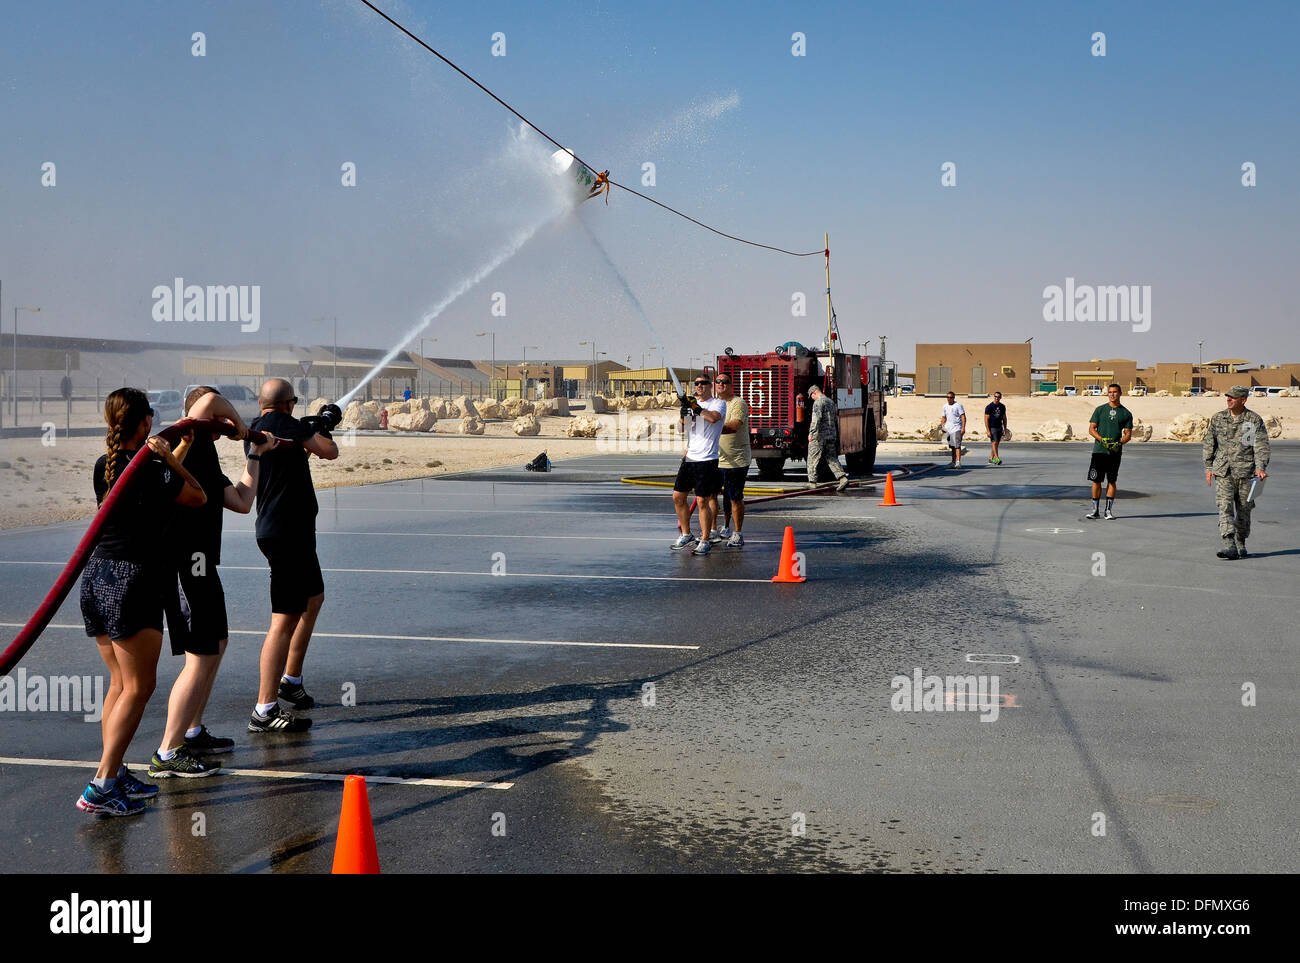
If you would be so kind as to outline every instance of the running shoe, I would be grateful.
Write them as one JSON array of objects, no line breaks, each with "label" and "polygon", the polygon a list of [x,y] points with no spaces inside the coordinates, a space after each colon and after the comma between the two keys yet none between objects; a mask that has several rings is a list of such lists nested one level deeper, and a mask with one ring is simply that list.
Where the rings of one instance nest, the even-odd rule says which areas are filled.
[{"label": "running shoe", "polygon": [[311,727],[312,722],[310,718],[298,717],[284,711],[277,705],[273,706],[265,716],[254,711],[251,715],[247,731],[267,733],[273,732],[280,733],[296,733],[305,731]]},{"label": "running shoe", "polygon": [[279,684],[278,693],[278,698],[290,704],[293,709],[300,710],[307,710],[315,707],[315,699],[309,695],[301,684],[291,683],[282,678]]},{"label": "running shoe", "polygon": [[734,532],[730,537],[726,543],[729,548],[735,548],[739,549],[744,547],[744,540],[741,532]]},{"label": "running shoe", "polygon": [[125,795],[132,799],[150,799],[158,795],[159,787],[142,781],[133,776],[130,771],[124,766],[119,770],[117,787],[121,789]]},{"label": "running shoe", "polygon": [[709,554],[712,549],[712,543],[707,540],[700,540],[692,551],[692,555],[703,556]]},{"label": "running shoe", "polygon": [[723,539],[723,537],[717,529],[709,531],[708,542],[712,544],[720,543]]},{"label": "running shoe", "polygon": [[194,756],[208,755],[224,753],[233,751],[234,739],[215,737],[207,730],[205,726],[201,726],[198,736],[185,738],[185,748]]},{"label": "running shoe", "polygon": [[179,777],[184,778],[199,778],[215,775],[221,768],[219,764],[205,763],[196,758],[183,746],[178,747],[171,760],[163,760],[158,753],[154,753],[148,771],[151,778]]},{"label": "running shoe", "polygon": [[145,802],[129,798],[118,785],[106,791],[99,789],[92,784],[88,785],[76,803],[78,809],[85,812],[107,816],[129,816],[143,813],[146,809]]},{"label": "running shoe", "polygon": [[994,459],[994,464],[1000,466],[1002,463],[1002,458],[998,457]]},{"label": "running shoe", "polygon": [[1112,512],[1111,508],[1106,508],[1104,514],[1104,518],[1107,520],[1114,520],[1116,516]]},{"label": "running shoe", "polygon": [[991,465],[996,463],[994,458],[990,456],[988,459],[987,463]]},{"label": "running shoe", "polygon": [[694,536],[688,533],[679,536],[671,546],[672,551],[680,551],[692,545],[696,540]]},{"label": "running shoe", "polygon": [[732,536],[732,531],[729,525],[725,525],[717,530],[717,534],[723,539],[728,539]]}]

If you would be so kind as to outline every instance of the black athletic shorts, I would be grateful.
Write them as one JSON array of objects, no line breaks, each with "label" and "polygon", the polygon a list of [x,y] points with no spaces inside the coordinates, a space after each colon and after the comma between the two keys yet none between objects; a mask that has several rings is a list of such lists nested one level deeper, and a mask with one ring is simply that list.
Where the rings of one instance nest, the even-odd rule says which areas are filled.
[{"label": "black athletic shorts", "polygon": [[200,655],[220,655],[220,641],[228,638],[228,625],[224,591],[217,572],[211,569],[203,576],[194,576],[192,566],[183,568],[167,585],[165,607],[169,638],[173,655],[193,654]]},{"label": "black athletic shorts", "polygon": [[694,492],[697,496],[705,498],[718,494],[722,486],[722,476],[716,459],[708,461],[690,461],[683,459],[674,484],[674,491],[686,493]]},{"label": "black athletic shorts", "polygon": [[721,468],[722,490],[728,500],[734,502],[744,502],[744,490],[747,480],[749,469],[749,464],[742,468]]},{"label": "black athletic shorts", "polygon": [[990,442],[1000,442],[1003,436],[1004,430],[1001,424],[991,423],[989,429],[989,438]]},{"label": "black athletic shorts", "polygon": [[1100,483],[1104,480],[1109,484],[1115,484],[1119,470],[1122,453],[1113,454],[1102,452],[1093,452],[1087,477],[1090,482]]},{"label": "black athletic shorts", "polygon": [[163,586],[159,569],[133,562],[106,558],[92,554],[84,570],[80,592],[80,602],[86,634],[93,637],[107,636],[114,641],[122,641],[145,629],[163,630]]},{"label": "black athletic shorts", "polygon": [[271,595],[271,611],[278,614],[300,614],[306,611],[308,598],[324,593],[324,583],[316,553],[315,532],[295,536],[277,536],[257,539],[258,548],[270,563]]}]

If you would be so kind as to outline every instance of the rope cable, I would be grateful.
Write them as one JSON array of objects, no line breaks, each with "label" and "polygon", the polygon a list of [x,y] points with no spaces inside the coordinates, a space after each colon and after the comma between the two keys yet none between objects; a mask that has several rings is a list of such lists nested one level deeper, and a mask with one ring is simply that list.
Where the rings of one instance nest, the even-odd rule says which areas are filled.
[{"label": "rope cable", "polygon": [[[512,114],[559,149],[569,151],[576,161],[594,172],[596,168],[586,162],[574,152],[549,135],[499,96],[410,30],[368,0],[359,1],[464,77]],[[606,183],[628,192],[727,239],[796,257],[805,257],[824,253],[821,249],[809,252],[797,252],[753,241],[724,232],[640,192],[608,178],[608,170],[601,175]]]}]

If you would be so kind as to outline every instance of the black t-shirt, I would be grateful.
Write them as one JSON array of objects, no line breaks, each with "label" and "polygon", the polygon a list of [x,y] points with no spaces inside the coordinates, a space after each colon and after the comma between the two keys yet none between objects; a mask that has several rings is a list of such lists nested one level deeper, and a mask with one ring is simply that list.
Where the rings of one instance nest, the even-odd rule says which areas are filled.
[{"label": "black t-shirt", "polygon": [[985,414],[989,417],[990,427],[1004,424],[1006,417],[1006,409],[1005,404],[998,402],[992,402],[985,408]]},{"label": "black t-shirt", "polygon": [[168,538],[169,547],[174,548],[180,565],[192,564],[194,553],[203,553],[208,566],[219,565],[224,505],[224,490],[234,484],[222,471],[214,440],[209,432],[196,432],[192,443],[183,465],[204,490],[208,500],[203,506],[195,507],[176,506]]},{"label": "black t-shirt", "polygon": [[[308,452],[298,444],[278,446],[261,457],[256,504],[256,536],[260,538],[297,535],[314,531],[318,507],[308,461]],[[248,427],[294,442],[301,442],[315,434],[313,429],[292,416],[282,412],[268,412],[253,420]],[[246,454],[250,446],[245,443]]]},{"label": "black t-shirt", "polygon": [[[102,530],[94,552],[101,557],[143,564],[158,561],[164,542],[164,531],[176,507],[173,502],[184,486],[184,479],[155,455],[147,455],[145,464],[136,471],[130,490],[121,495]],[[104,478],[107,456],[102,454],[95,464],[93,471],[93,484],[97,502],[102,504],[109,490]],[[113,487],[116,488],[135,452],[119,449]]]}]

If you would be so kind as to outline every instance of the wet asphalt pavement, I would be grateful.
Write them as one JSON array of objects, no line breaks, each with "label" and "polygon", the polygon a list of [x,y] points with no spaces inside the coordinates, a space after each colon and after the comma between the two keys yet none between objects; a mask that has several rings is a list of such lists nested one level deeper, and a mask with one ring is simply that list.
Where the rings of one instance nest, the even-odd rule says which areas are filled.
[{"label": "wet asphalt pavement", "polygon": [[[700,558],[667,550],[675,532],[668,491],[620,484],[618,476],[674,471],[672,456],[613,454],[561,463],[550,477],[510,470],[320,492],[319,549],[328,591],[305,682],[320,704],[305,736],[257,736],[245,731],[268,609],[266,571],[246,518],[228,514],[221,572],[230,607],[231,643],[206,718],[212,731],[237,739],[229,768],[309,774],[292,780],[247,773],[167,782],[145,816],[96,821],[73,807],[99,752],[99,727],[76,712],[0,711],[0,758],[0,784],[10,817],[0,825],[0,870],[51,872],[328,872],[342,785],[320,777],[347,773],[471,784],[371,784],[370,797],[383,871],[679,871],[1294,872],[1300,823],[1294,798],[1300,678],[1294,617],[1300,546],[1294,443],[1276,442],[1269,488],[1255,514],[1250,560],[1220,562],[1213,496],[1200,475],[1199,446],[1135,445],[1123,462],[1115,521],[1084,522],[1086,445],[1005,446],[1003,467],[987,467],[977,447],[961,472],[941,470],[899,483],[900,508],[879,508],[880,488],[753,505],[746,523],[747,547]],[[0,533],[0,617],[11,637],[53,581],[85,527],[79,523]],[[22,665],[29,675],[104,674],[81,623],[74,593]],[[999,692],[967,711],[944,680],[935,711],[895,711],[893,679],[996,674]],[[142,769],[161,736],[166,692],[180,665],[164,650],[159,686],[127,760]],[[771,585],[785,524],[808,559],[808,583]]]}]

